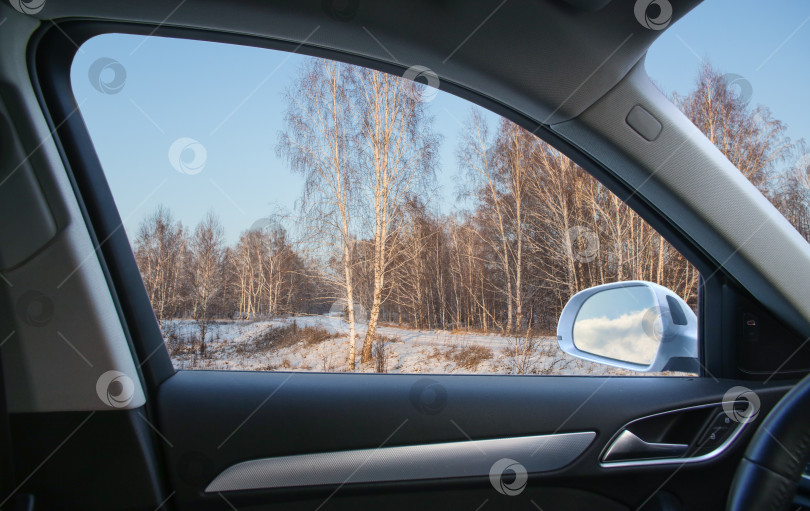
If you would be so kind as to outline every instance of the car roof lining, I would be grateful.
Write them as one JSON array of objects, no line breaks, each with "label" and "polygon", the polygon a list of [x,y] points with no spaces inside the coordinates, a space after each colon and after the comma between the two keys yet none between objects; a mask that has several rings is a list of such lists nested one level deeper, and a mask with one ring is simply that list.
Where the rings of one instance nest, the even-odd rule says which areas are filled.
[{"label": "car roof lining", "polygon": [[[578,9],[560,0],[522,0],[475,2],[463,0],[433,0],[370,2],[345,2],[353,11],[340,17],[329,9],[336,2],[283,0],[271,2],[259,0],[240,0],[224,4],[210,0],[187,0],[174,8],[159,0],[119,3],[94,0],[48,2],[37,16],[51,20],[71,18],[98,19],[211,30],[298,42],[372,59],[405,69],[415,65],[424,66],[436,73],[440,78],[498,100],[540,123],[554,124],[577,116],[618,83],[643,56],[660,32],[646,28],[637,21],[631,4],[614,0],[598,10]],[[694,7],[700,0],[673,0],[673,23]]]}]

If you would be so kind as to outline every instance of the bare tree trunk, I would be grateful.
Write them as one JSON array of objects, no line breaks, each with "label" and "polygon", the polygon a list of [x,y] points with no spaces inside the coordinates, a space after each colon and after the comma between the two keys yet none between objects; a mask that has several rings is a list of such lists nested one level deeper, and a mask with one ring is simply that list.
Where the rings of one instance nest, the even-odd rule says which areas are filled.
[{"label": "bare tree trunk", "polygon": [[349,328],[349,346],[348,367],[349,371],[354,371],[356,362],[356,336],[355,321],[354,298],[354,289],[352,280],[351,263],[351,252],[348,244],[344,244],[344,258],[343,256],[344,265],[345,285],[347,301],[347,309]]}]

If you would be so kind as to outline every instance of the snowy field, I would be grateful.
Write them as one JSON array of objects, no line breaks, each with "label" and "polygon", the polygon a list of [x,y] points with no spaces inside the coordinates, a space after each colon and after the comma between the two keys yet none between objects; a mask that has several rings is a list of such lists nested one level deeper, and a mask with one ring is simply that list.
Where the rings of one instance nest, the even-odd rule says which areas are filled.
[{"label": "snowy field", "polygon": [[[336,372],[348,370],[348,325],[340,317],[308,316],[260,321],[213,321],[208,324],[205,355],[199,353],[199,327],[194,320],[168,320],[163,323],[164,337],[176,369],[267,370]],[[560,351],[555,338],[549,337],[526,338],[496,334],[462,333],[439,330],[413,330],[386,325],[378,326],[372,361],[364,366],[359,362],[366,329],[364,325],[357,325],[357,371],[372,372],[409,373],[596,375],[640,374],[575,359]]]}]

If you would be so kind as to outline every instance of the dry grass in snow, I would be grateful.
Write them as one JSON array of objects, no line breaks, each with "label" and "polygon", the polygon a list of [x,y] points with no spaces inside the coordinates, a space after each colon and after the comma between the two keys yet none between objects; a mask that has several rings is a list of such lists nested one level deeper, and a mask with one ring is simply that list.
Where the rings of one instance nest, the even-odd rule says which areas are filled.
[{"label": "dry grass in snow", "polygon": [[[343,372],[348,368],[348,325],[338,317],[308,316],[260,321],[214,321],[209,323],[204,352],[199,341],[199,328],[193,320],[170,320],[163,323],[164,338],[176,369],[265,370]],[[573,358],[561,352],[554,337],[533,337],[437,330],[414,330],[385,325],[378,328],[372,351],[372,363],[362,365],[359,359],[365,328],[357,325],[357,372],[492,374],[621,375],[634,373]]]}]

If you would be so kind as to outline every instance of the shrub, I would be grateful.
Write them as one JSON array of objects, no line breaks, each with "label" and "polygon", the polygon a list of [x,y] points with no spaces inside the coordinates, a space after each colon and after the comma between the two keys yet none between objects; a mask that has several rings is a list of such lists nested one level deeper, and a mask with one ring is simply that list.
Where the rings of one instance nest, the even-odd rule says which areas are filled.
[{"label": "shrub", "polygon": [[306,346],[314,346],[338,336],[324,329],[316,327],[309,327],[299,328],[296,322],[282,326],[269,328],[253,339],[250,347],[244,349],[251,352],[272,352],[287,348],[302,342]]},{"label": "shrub", "polygon": [[387,373],[388,349],[388,344],[398,341],[397,339],[376,335],[372,347],[372,359],[374,363],[376,372],[381,373]]},{"label": "shrub", "polygon": [[462,347],[457,350],[454,349],[449,352],[449,358],[453,361],[460,367],[466,370],[473,372],[477,371],[480,364],[485,361],[493,358],[493,353],[491,349],[484,346],[472,344],[472,345]]}]

